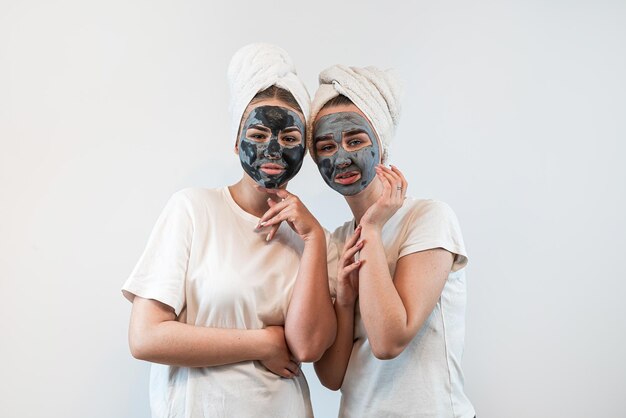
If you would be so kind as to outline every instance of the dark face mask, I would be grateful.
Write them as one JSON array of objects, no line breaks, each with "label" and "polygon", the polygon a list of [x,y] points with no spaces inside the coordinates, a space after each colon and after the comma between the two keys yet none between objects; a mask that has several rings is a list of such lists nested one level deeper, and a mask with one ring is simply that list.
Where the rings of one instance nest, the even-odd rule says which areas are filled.
[{"label": "dark face mask", "polygon": [[241,164],[245,172],[261,186],[267,188],[277,188],[295,176],[301,168],[305,152],[304,142],[305,126],[301,118],[293,111],[283,107],[275,106],[259,106],[251,111],[248,117],[243,124],[240,136],[239,153]]},{"label": "dark face mask", "polygon": [[[357,112],[338,112],[321,117],[315,124],[314,129],[315,156],[319,171],[327,184],[335,190],[345,196],[352,196],[364,190],[376,176],[375,166],[380,162],[379,146],[372,127],[368,121]],[[348,135],[347,141],[343,141],[344,134],[358,132],[368,135],[370,144],[358,149],[359,145]]]}]

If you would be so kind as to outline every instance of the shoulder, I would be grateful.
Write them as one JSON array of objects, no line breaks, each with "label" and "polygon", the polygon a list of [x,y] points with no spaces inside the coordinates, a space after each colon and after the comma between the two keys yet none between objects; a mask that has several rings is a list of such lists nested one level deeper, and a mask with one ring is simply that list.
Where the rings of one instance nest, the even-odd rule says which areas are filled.
[{"label": "shoulder", "polygon": [[222,195],[222,188],[213,189],[197,187],[186,187],[172,194],[173,199],[187,200],[192,202],[218,198]]},{"label": "shoulder", "polygon": [[458,222],[456,215],[452,208],[445,202],[433,199],[420,199],[409,197],[407,197],[400,211],[404,212],[404,216],[415,222],[421,223],[439,221],[454,222]]},{"label": "shoulder", "polygon": [[211,213],[220,212],[220,208],[227,206],[224,200],[222,189],[211,189],[196,187],[188,187],[180,190],[172,194],[167,203],[163,211],[163,216],[185,219],[194,224],[206,219]]},{"label": "shoulder", "polygon": [[467,255],[461,230],[456,214],[447,203],[432,199],[420,199],[408,198],[404,205],[405,217],[401,222],[405,226],[400,253],[401,256],[410,253],[433,248],[443,248],[456,255],[453,272],[465,266],[467,262]]},{"label": "shoulder", "polygon": [[212,189],[197,187],[189,187],[180,190],[172,194],[169,201],[179,205],[186,205],[191,209],[195,209],[223,201],[223,189]]}]

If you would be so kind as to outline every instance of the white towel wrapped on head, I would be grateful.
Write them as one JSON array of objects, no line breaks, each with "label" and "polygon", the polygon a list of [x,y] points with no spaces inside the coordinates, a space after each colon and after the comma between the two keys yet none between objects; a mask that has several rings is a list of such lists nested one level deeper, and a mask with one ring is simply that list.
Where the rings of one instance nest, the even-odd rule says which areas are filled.
[{"label": "white towel wrapped on head", "polygon": [[[382,70],[372,66],[361,68],[342,65],[335,65],[322,71],[319,76],[320,85],[311,104],[310,122],[312,123],[320,110],[330,100],[340,95],[346,96],[367,116],[378,136],[383,164],[388,160],[388,149],[394,134],[400,115],[400,98],[402,90],[400,81],[392,70]],[[309,143],[312,137],[312,130],[309,126]]]},{"label": "white towel wrapped on head", "polygon": [[231,113],[231,123],[232,135],[236,138],[243,114],[247,106],[257,93],[274,85],[289,91],[294,97],[302,109],[304,116],[308,117],[310,106],[310,98],[305,86],[297,75],[293,62],[285,50],[277,46],[264,43],[253,43],[240,48],[231,59],[228,69],[228,77],[231,99],[230,109]]}]

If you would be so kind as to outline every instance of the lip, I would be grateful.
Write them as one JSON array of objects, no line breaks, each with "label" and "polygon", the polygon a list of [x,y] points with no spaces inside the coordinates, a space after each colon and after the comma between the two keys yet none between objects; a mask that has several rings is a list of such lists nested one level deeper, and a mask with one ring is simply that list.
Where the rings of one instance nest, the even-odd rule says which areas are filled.
[{"label": "lip", "polygon": [[361,179],[361,175],[360,171],[353,170],[338,174],[334,179],[334,182],[343,185],[350,185],[355,183]]},{"label": "lip", "polygon": [[278,175],[283,173],[287,169],[283,166],[275,163],[265,163],[260,166],[260,170],[269,175]]}]

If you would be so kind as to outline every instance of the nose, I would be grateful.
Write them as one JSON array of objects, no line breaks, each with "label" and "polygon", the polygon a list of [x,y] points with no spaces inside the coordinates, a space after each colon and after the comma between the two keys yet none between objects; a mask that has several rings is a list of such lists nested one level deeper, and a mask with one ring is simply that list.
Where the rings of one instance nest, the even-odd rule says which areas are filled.
[{"label": "nose", "polygon": [[350,166],[352,163],[351,159],[349,157],[345,156],[341,156],[339,157],[338,157],[335,163],[335,166],[338,168],[344,168]]},{"label": "nose", "polygon": [[278,159],[282,158],[282,150],[277,138],[271,138],[270,142],[264,153],[264,156],[269,159]]}]

